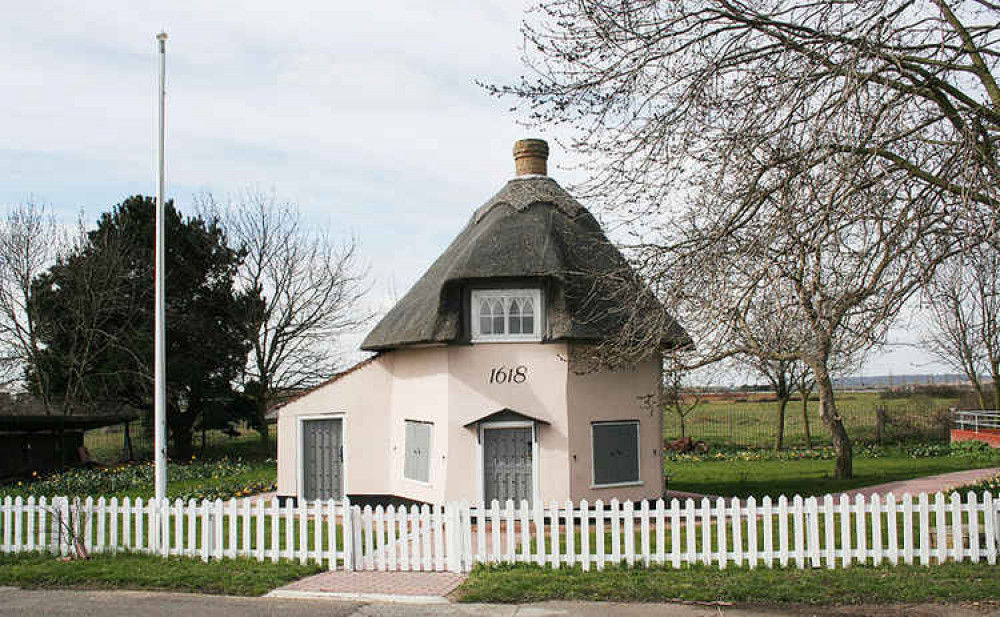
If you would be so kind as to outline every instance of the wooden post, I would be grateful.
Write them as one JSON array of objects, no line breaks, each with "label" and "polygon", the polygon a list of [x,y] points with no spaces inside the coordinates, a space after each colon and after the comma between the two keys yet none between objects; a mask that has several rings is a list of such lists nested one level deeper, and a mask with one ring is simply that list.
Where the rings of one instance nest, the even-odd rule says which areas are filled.
[{"label": "wooden post", "polygon": [[884,445],[884,432],[887,421],[887,408],[883,405],[876,406],[876,443],[880,446]]},{"label": "wooden post", "polygon": [[124,421],[124,432],[123,455],[125,461],[133,461],[134,459],[133,447],[130,432],[130,421]]}]

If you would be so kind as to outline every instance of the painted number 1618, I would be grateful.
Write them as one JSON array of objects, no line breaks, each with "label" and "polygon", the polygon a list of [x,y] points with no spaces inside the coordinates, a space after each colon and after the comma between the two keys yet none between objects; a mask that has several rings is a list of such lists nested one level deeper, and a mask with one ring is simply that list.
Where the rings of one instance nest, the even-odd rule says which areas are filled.
[{"label": "painted number 1618", "polygon": [[505,367],[493,368],[490,373],[489,380],[489,384],[505,384],[509,383],[516,384],[520,384],[526,381],[528,368],[523,365],[515,367]]}]

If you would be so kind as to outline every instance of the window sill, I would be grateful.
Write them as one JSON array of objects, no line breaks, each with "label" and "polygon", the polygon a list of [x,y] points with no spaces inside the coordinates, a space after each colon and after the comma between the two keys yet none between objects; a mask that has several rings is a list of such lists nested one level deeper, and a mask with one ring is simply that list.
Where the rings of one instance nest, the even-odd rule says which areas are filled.
[{"label": "window sill", "polygon": [[531,335],[533,336],[517,337],[499,337],[495,338],[473,337],[470,342],[474,344],[489,343],[535,343],[542,342],[542,337]]},{"label": "window sill", "polygon": [[591,484],[590,489],[597,489],[616,488],[625,487],[640,486],[644,485],[644,482],[640,480],[641,481],[633,481],[617,483],[603,484]]},{"label": "window sill", "polygon": [[403,476],[405,481],[416,485],[428,488],[432,488],[433,484],[428,481],[423,481]]}]

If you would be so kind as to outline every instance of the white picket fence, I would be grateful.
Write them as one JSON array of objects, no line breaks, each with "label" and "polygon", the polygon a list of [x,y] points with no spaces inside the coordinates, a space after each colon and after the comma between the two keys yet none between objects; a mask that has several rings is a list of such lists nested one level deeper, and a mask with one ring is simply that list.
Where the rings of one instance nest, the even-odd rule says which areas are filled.
[{"label": "white picket fence", "polygon": [[748,566],[847,567],[853,564],[934,564],[948,561],[997,562],[1000,500],[989,493],[968,493],[964,500],[958,493],[909,496],[835,497],[731,499],[641,502],[638,508],[629,502],[536,505],[450,503],[444,506],[359,508],[345,500],[293,505],[252,500],[165,502],[134,500],[3,499],[0,521],[0,552],[43,551],[66,554],[70,549],[64,522],[79,517],[85,542],[92,552],[134,551],[213,558],[232,557],[324,563],[331,569],[395,571],[468,571],[477,563],[532,563],[550,567],[579,566],[585,570],[616,564],[675,567],[691,564]]},{"label": "white picket fence", "polygon": [[281,559],[326,563],[330,569],[350,566],[350,537],[345,537],[340,522],[349,504],[334,501],[295,505],[261,500],[169,501],[91,498],[81,500],[58,497],[51,500],[8,496],[3,500],[0,518],[0,553],[38,551],[66,555],[71,553],[73,538],[80,537],[90,553],[110,553],[127,551],[196,557],[206,560],[227,557],[246,557],[277,562]]}]

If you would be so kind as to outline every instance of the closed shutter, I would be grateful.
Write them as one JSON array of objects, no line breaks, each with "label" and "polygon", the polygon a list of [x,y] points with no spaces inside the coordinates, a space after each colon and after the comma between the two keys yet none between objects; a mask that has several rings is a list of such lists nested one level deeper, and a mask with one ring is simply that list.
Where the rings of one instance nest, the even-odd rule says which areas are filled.
[{"label": "closed shutter", "polygon": [[592,425],[593,435],[594,481],[596,485],[627,483],[639,481],[638,422],[616,422],[614,423],[596,423]]},{"label": "closed shutter", "polygon": [[404,478],[424,482],[429,482],[430,453],[432,423],[412,421],[407,420],[405,424],[405,445]]}]

